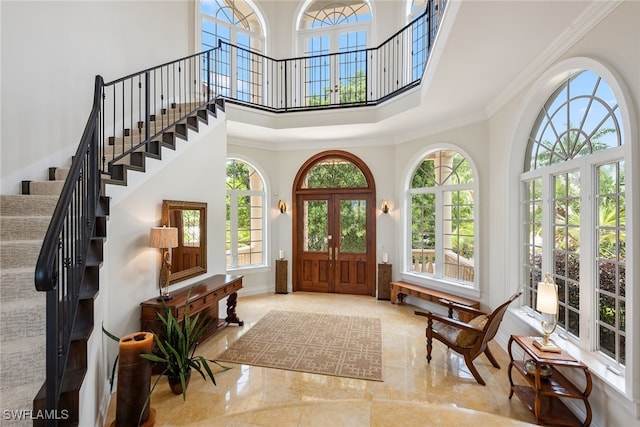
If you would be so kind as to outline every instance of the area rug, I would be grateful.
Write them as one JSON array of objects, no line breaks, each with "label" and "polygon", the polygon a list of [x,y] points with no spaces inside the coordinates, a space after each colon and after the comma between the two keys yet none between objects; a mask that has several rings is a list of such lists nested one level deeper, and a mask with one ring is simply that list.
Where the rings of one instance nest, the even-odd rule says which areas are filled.
[{"label": "area rug", "polygon": [[215,360],[241,364],[376,381],[382,381],[382,348],[381,323],[379,318],[301,312],[279,311],[270,311]]}]

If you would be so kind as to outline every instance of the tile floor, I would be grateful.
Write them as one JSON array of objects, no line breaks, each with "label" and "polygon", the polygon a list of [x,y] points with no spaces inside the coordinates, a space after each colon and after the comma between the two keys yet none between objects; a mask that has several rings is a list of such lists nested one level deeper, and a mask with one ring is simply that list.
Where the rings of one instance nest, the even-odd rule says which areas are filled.
[{"label": "tile floor", "polygon": [[[395,305],[369,297],[295,292],[287,294],[268,294],[238,298],[238,316],[246,322],[242,328],[232,324],[204,343],[197,351],[214,360],[225,348],[270,310],[308,311],[359,316],[379,316],[382,320],[383,346],[383,382],[376,382],[225,363],[232,369],[216,373],[216,386],[198,376],[192,378],[185,401],[171,393],[165,379],[161,379],[152,396],[151,405],[157,413],[156,426],[428,426],[432,427],[461,425],[486,426],[523,426],[536,422],[517,398],[508,399],[509,385],[507,374],[508,356],[494,341],[490,347],[503,369],[494,369],[483,355],[474,362],[487,383],[486,387],[477,384],[460,358],[435,341],[432,364],[427,365],[424,332],[427,319],[413,315],[416,307],[409,305]],[[114,420],[116,397],[114,393],[107,417],[107,426]]]}]

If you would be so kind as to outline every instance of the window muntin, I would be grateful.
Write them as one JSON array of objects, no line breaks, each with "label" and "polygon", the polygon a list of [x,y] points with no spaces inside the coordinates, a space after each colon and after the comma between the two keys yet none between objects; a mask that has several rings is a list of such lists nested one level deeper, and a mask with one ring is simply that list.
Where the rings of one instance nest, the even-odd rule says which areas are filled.
[{"label": "window muntin", "polygon": [[525,232],[527,238],[524,244],[525,256],[524,271],[526,279],[526,303],[534,308],[536,286],[544,271],[551,271],[559,289],[560,304],[559,325],[583,348],[594,348],[612,364],[623,368],[625,364],[625,208],[624,163],[622,151],[617,150],[624,141],[618,104],[611,89],[601,77],[590,71],[582,71],[571,76],[555,91],[543,107],[531,131],[523,175]]},{"label": "window muntin", "polygon": [[623,365],[625,364],[626,310],[626,244],[625,185],[624,162],[620,161],[597,166],[597,196],[598,218],[596,227],[597,245],[598,280],[596,287],[596,300],[598,307],[598,315],[596,321],[598,328],[598,348],[605,354]]},{"label": "window muntin", "polygon": [[[544,233],[543,221],[542,178],[537,178],[525,182],[524,215],[525,221],[525,233],[526,239],[524,243],[525,260],[524,265],[526,283],[531,284],[536,284],[542,281],[542,276],[543,231]],[[534,286],[527,286],[525,290],[525,300],[531,303],[536,302],[537,290]]]},{"label": "window muntin", "polygon": [[410,250],[408,270],[412,273],[459,283],[466,285],[473,284],[475,280],[475,193],[473,173],[467,160],[459,153],[449,150],[442,150],[427,155],[416,168],[411,178],[409,191],[410,209]]},{"label": "window muntin", "polygon": [[528,156],[525,166],[525,170],[533,170],[622,145],[623,136],[620,126],[620,110],[610,87],[595,73],[586,71],[573,76],[555,92],[540,112],[530,136]]},{"label": "window muntin", "polygon": [[227,159],[226,196],[226,232],[227,268],[233,268],[265,265],[266,259],[264,252],[265,248],[264,233],[265,201],[264,180],[251,164],[235,159]]},{"label": "window muntin", "polygon": [[372,16],[368,3],[362,0],[347,0],[338,2],[319,0],[310,4],[300,17],[298,25],[300,38],[301,53],[305,57],[304,62],[305,81],[303,95],[305,105],[313,106],[362,102],[366,101],[367,67],[366,49],[368,33]]},{"label": "window muntin", "polygon": [[580,300],[579,296],[580,282],[580,219],[581,197],[580,174],[577,170],[552,176],[555,190],[553,200],[554,210],[553,221],[553,231],[554,235],[553,248],[554,261],[552,271],[552,276],[558,287],[559,304],[558,325],[574,336],[580,336],[579,321]]},{"label": "window muntin", "polygon": [[361,0],[350,0],[334,1],[318,0],[310,5],[302,15],[299,27],[301,29],[312,29],[319,28],[370,21],[371,19],[371,12],[367,3]]}]

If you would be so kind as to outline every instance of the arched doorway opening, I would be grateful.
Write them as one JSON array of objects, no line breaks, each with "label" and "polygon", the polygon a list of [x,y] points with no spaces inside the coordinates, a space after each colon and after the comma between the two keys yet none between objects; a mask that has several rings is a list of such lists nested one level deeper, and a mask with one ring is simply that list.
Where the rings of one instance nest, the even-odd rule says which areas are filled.
[{"label": "arched doorway opening", "polygon": [[320,153],[307,160],[299,170],[294,181],[293,192],[294,207],[293,212],[293,250],[292,261],[293,291],[324,292],[375,296],[375,277],[376,219],[375,183],[372,175],[366,164],[356,156],[344,151],[332,150]]}]

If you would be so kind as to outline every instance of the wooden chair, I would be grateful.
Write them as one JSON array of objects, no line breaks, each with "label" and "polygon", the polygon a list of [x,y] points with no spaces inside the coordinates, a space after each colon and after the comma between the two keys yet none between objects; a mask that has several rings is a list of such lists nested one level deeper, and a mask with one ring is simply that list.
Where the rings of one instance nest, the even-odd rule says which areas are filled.
[{"label": "wooden chair", "polygon": [[[512,296],[504,303],[488,314],[473,308],[445,300],[440,301],[443,305],[448,306],[449,318],[436,313],[415,311],[416,315],[427,317],[428,321],[426,330],[427,348],[427,362],[431,362],[432,342],[434,338],[443,343],[449,348],[462,355],[467,366],[479,384],[486,385],[473,363],[475,358],[484,353],[494,367],[499,369],[500,365],[490,351],[488,344],[496,335],[505,312],[510,303],[520,297],[521,291]],[[453,318],[453,310],[471,314],[475,317],[467,323]]]}]

